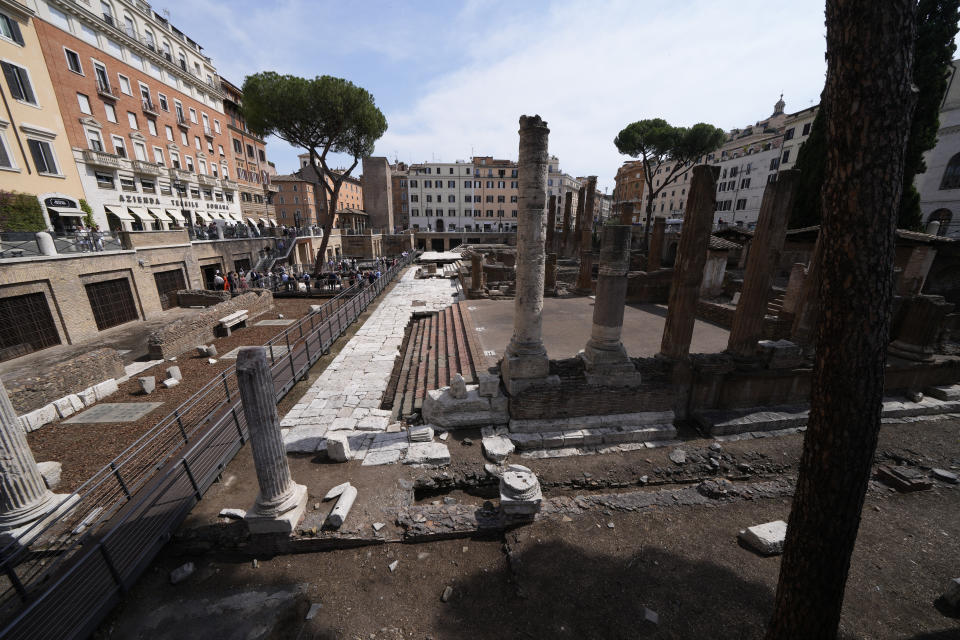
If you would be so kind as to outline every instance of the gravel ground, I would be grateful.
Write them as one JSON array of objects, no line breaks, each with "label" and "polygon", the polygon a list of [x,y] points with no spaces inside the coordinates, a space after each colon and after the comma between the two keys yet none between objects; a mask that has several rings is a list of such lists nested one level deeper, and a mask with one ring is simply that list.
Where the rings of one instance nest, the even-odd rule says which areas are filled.
[{"label": "gravel ground", "polygon": [[[234,359],[219,359],[212,366],[204,356],[199,358],[193,349],[178,356],[176,361],[158,365],[130,379],[119,386],[119,391],[103,402],[159,402],[163,404],[134,422],[110,423],[68,424],[56,421],[28,434],[27,438],[37,461],[55,460],[62,463],[61,483],[57,490],[61,492],[71,492],[108,463],[212,379],[236,363]],[[229,337],[215,339],[214,343],[220,356],[241,345],[261,345],[287,328],[282,326],[254,326],[236,330]],[[274,309],[252,321],[275,318],[278,312],[291,319],[298,319],[308,314],[310,304],[323,304],[326,300],[318,298],[286,298],[274,300]],[[165,367],[176,364],[184,377],[181,384],[170,389],[163,387],[159,381],[165,377]],[[142,396],[137,376],[152,375],[157,378],[157,389],[149,396]]]}]

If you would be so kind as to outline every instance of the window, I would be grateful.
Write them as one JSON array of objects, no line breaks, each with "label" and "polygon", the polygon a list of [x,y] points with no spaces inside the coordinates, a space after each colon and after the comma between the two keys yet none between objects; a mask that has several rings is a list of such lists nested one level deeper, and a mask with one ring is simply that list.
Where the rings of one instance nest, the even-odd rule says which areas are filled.
[{"label": "window", "polygon": [[138,125],[137,121],[136,116],[133,112],[128,112],[128,121],[130,128],[136,130],[138,129]]},{"label": "window", "polygon": [[7,15],[0,12],[0,35],[7,39],[12,41],[21,46],[24,46],[24,41],[18,23]]},{"label": "window", "polygon": [[492,195],[487,195],[486,198],[486,202],[491,203],[495,202],[494,201],[494,196]]},{"label": "window", "polygon": [[141,188],[144,193],[156,193],[155,182],[151,180],[141,178]]},{"label": "window", "polygon": [[738,199],[736,203],[736,210],[744,210],[746,206],[747,200],[745,199]]},{"label": "window", "polygon": [[410,201],[413,202],[418,202],[419,200],[419,196],[416,194],[411,194],[410,197]]},{"label": "window", "polygon": [[4,128],[0,128],[0,168],[10,170],[17,170],[13,163],[12,157],[9,146],[6,139]]},{"label": "window", "polygon": [[181,141],[184,146],[189,146],[189,142],[187,134],[183,131],[181,131]]},{"label": "window", "polygon": [[772,171],[778,169],[780,163],[779,158],[774,158],[770,160],[770,165],[769,169]]},{"label": "window", "polygon": [[190,156],[184,156],[185,166],[187,170],[192,172],[194,171],[194,167],[193,158]]},{"label": "window", "polygon": [[214,152],[214,148],[212,142],[208,141],[207,144],[207,149],[210,154],[213,154]]},{"label": "window", "polygon": [[163,152],[162,148],[158,147],[153,147],[154,161],[157,164],[162,166],[165,165],[165,161]]},{"label": "window", "polygon": [[158,100],[160,108],[164,111],[169,112],[169,106],[167,98],[164,94],[158,92]]},{"label": "window", "polygon": [[81,112],[88,115],[92,115],[91,107],[90,102],[88,96],[81,93],[77,93],[77,97],[79,106]]},{"label": "window", "polygon": [[785,163],[789,162],[790,152],[790,150],[783,151],[782,162]]},{"label": "window", "polygon": [[184,123],[185,121],[182,105],[179,100],[175,100],[175,110],[177,118],[178,123]]},{"label": "window", "polygon": [[173,130],[171,126],[167,125],[165,125],[165,131],[166,137],[168,141],[173,142],[174,140]]},{"label": "window", "polygon": [[88,142],[88,147],[93,150],[103,152],[104,148],[102,138],[99,132],[95,129],[86,129],[86,133]]},{"label": "window", "polygon": [[95,61],[93,64],[97,83],[98,91],[105,92],[112,95],[109,79],[105,66]]},{"label": "window", "polygon": [[145,145],[141,142],[133,142],[135,156],[138,161],[145,162],[147,161],[146,149]]},{"label": "window", "polygon": [[190,120],[192,123],[196,124],[198,123],[196,110],[193,108],[189,108]]},{"label": "window", "polygon": [[811,127],[811,123],[805,123],[802,130],[802,135],[805,136],[809,135]]},{"label": "window", "polygon": [[497,202],[500,203],[504,203],[505,201],[505,196],[502,195],[498,195],[497,198]]},{"label": "window", "polygon": [[179,154],[175,151],[170,151],[171,163],[174,168],[180,169],[181,167],[180,158]]},{"label": "window", "polygon": [[118,77],[121,91],[128,96],[132,96],[132,91],[129,79],[125,76],[118,74]]},{"label": "window", "polygon": [[221,132],[221,126],[219,120],[215,119],[214,120],[214,131],[218,134],[222,133]]},{"label": "window", "polygon": [[239,154],[242,153],[242,146],[241,142],[237,139],[233,139],[233,144],[234,152]]},{"label": "window", "polygon": [[197,150],[198,151],[202,151],[202,144],[199,136],[195,136],[194,139],[194,145]]},{"label": "window", "polygon": [[248,144],[246,145],[247,155],[248,157],[253,158],[255,157],[254,150],[252,146],[253,145]]},{"label": "window", "polygon": [[114,107],[110,104],[104,102],[104,106],[107,120],[113,123],[118,123],[116,113]]},{"label": "window", "polygon": [[36,98],[26,69],[7,62],[2,62],[1,64],[10,92],[14,99],[35,105],[37,104]]},{"label": "window", "polygon": [[258,155],[260,162],[265,162],[265,154],[264,150],[260,149],[258,149]]},{"label": "window", "polygon": [[946,168],[939,188],[943,190],[960,188],[960,154],[956,154],[949,161]]},{"label": "window", "polygon": [[172,191],[170,183],[161,182],[159,185],[159,191],[161,195],[165,195],[169,196],[172,195]]},{"label": "window", "polygon": [[136,191],[136,185],[134,180],[135,179],[121,176],[119,180],[120,182],[120,186],[123,191]]},{"label": "window", "polygon": [[219,145],[217,146],[218,150],[218,155],[222,157],[225,156],[224,149],[222,145]]},{"label": "window", "polygon": [[[78,74],[83,75],[81,63],[79,56],[76,52],[65,48],[65,52],[68,68],[71,71]],[[0,24],[2,24],[2,14],[0,14]]]},{"label": "window", "polygon": [[198,161],[198,173],[203,174],[207,174],[207,169],[205,160],[201,159],[198,158],[197,163]]},{"label": "window", "polygon": [[411,180],[409,181],[409,185],[411,188],[415,188],[419,185],[417,183],[418,181],[416,180]]},{"label": "window", "polygon": [[750,187],[750,181],[749,177],[741,180],[741,184],[740,189],[745,189]]},{"label": "window", "polygon": [[50,142],[31,139],[27,140],[37,172],[41,174],[52,175],[60,175],[60,174]]},{"label": "window", "polygon": [[127,155],[123,138],[116,136],[111,136],[111,140],[113,145],[115,154],[121,157],[127,157]]},{"label": "window", "polygon": [[106,189],[114,189],[114,179],[112,174],[109,174],[97,172],[95,175],[98,187]]}]

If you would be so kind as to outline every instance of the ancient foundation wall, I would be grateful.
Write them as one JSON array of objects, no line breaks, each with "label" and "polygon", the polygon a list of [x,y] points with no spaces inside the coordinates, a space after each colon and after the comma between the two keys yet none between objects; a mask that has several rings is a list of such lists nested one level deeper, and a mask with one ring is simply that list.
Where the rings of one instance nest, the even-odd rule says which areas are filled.
[{"label": "ancient foundation wall", "polygon": [[668,301],[673,274],[673,269],[666,268],[651,272],[640,271],[636,272],[632,271],[627,275],[627,286],[626,303],[641,303],[664,304]]},{"label": "ancient foundation wall", "polygon": [[181,307],[192,307],[197,306],[208,307],[228,301],[232,298],[230,292],[224,291],[215,291],[200,289],[192,289],[188,290],[181,290],[176,292],[177,304]]},{"label": "ancient foundation wall", "polygon": [[125,374],[123,363],[117,351],[111,348],[100,348],[58,362],[53,366],[44,367],[41,373],[23,367],[3,377],[3,383],[18,414],[25,414],[70,394],[79,392],[93,385],[108,379],[121,377]]}]

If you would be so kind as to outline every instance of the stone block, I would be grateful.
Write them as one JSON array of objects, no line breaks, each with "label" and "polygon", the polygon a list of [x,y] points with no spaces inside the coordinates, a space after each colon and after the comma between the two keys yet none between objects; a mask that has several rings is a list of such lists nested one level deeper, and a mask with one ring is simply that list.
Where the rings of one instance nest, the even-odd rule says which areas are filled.
[{"label": "stone block", "polygon": [[115,379],[111,378],[93,386],[95,392],[97,401],[99,401],[109,396],[118,391],[118,385]]},{"label": "stone block", "polygon": [[179,366],[171,366],[166,369],[167,379],[174,379],[178,381],[182,381],[182,375]]},{"label": "stone block", "polygon": [[540,433],[510,433],[509,437],[518,450],[524,451],[538,449],[542,448],[542,437]]},{"label": "stone block", "polygon": [[582,446],[596,446],[600,445],[604,442],[604,438],[609,429],[605,428],[592,428],[580,430],[583,434],[582,441]]},{"label": "stone block", "polygon": [[171,584],[175,585],[185,580],[195,572],[195,566],[193,562],[188,562],[171,571],[169,576]]},{"label": "stone block", "polygon": [[206,357],[207,355],[207,347],[204,345],[198,345],[196,348],[198,356],[201,357]]},{"label": "stone block", "polygon": [[556,431],[554,432],[547,432],[542,434],[542,448],[558,448],[564,446],[564,439],[563,432]]},{"label": "stone block", "polygon": [[38,462],[37,465],[38,469],[43,477],[47,488],[53,490],[60,484],[62,467],[61,462],[53,461]]},{"label": "stone block", "polygon": [[216,346],[212,344],[205,347],[206,353],[207,358],[216,358],[218,354]]},{"label": "stone block", "polygon": [[75,413],[75,410],[68,398],[60,398],[52,402],[58,414],[62,418],[66,418]]},{"label": "stone block", "polygon": [[94,387],[89,387],[78,394],[85,407],[89,407],[96,403],[97,399],[96,394]]},{"label": "stone block", "polygon": [[168,378],[161,383],[168,389],[176,386],[180,384],[180,380],[173,378]]},{"label": "stone block", "polygon": [[142,393],[146,395],[152,394],[155,389],[156,384],[156,380],[154,376],[146,376],[138,378]]},{"label": "stone block", "polygon": [[403,461],[406,464],[426,464],[440,466],[450,464],[450,455],[447,446],[443,444],[430,442],[431,443],[415,443],[411,444]]},{"label": "stone block", "polygon": [[323,441],[327,431],[326,427],[297,427],[288,430],[283,437],[284,445],[287,453],[311,453],[316,452]]},{"label": "stone block", "polygon": [[346,435],[338,433],[334,433],[326,436],[328,457],[333,461],[338,462],[347,462],[351,457],[352,453],[350,444]]},{"label": "stone block", "polygon": [[960,578],[954,578],[950,580],[947,588],[941,596],[944,604],[951,615],[956,615],[960,614]]},{"label": "stone block", "polygon": [[287,511],[277,516],[263,516],[256,513],[255,509],[247,512],[245,519],[250,533],[254,535],[267,534],[291,534],[294,530],[305,512],[308,496],[306,487],[298,484],[294,488],[294,494],[290,501],[294,506]]},{"label": "stone block", "polygon": [[479,376],[478,392],[481,397],[493,397],[499,395],[500,384],[500,380],[498,376],[491,374],[480,373]]},{"label": "stone block", "polygon": [[369,451],[364,457],[361,466],[373,466],[397,463],[400,459],[402,451],[398,449],[381,449]]},{"label": "stone block", "polygon": [[572,430],[567,430],[563,431],[564,447],[579,447],[584,445],[584,439],[585,431],[581,429],[574,429]]},{"label": "stone block", "polygon": [[416,427],[411,427],[408,431],[408,437],[410,442],[430,442],[433,440],[434,432],[433,428],[429,424]]},{"label": "stone block", "polygon": [[490,461],[498,463],[503,462],[511,454],[515,452],[515,446],[509,437],[493,435],[482,438],[482,446],[485,457]]},{"label": "stone block", "polygon": [[453,376],[450,383],[449,390],[450,395],[455,399],[463,399],[467,397],[467,388],[463,377],[459,372]]},{"label": "stone block", "polygon": [[85,407],[84,403],[77,394],[71,394],[66,397],[70,402],[75,412],[82,411]]},{"label": "stone block", "polygon": [[241,520],[245,518],[247,512],[242,509],[228,508],[224,508],[218,513],[218,517],[220,517],[237,520]]},{"label": "stone block", "polygon": [[781,520],[777,520],[747,528],[739,533],[739,540],[752,549],[763,555],[774,555],[782,553],[787,529],[787,523]]},{"label": "stone block", "polygon": [[36,430],[45,425],[55,420],[58,416],[56,407],[51,403],[22,416],[21,423],[25,423],[27,432]]}]

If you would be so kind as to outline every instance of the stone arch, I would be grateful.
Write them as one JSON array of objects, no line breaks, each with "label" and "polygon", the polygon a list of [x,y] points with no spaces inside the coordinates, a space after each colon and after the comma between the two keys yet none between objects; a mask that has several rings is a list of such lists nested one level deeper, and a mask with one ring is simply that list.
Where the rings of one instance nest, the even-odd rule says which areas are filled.
[{"label": "stone arch", "polygon": [[438,232],[443,232],[444,230],[444,220],[442,219],[437,219],[436,222],[435,226],[435,230]]}]

